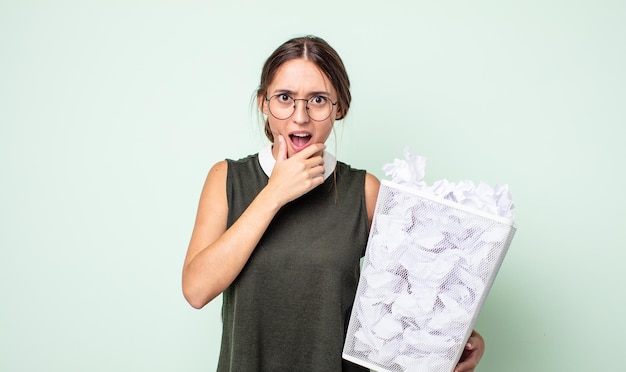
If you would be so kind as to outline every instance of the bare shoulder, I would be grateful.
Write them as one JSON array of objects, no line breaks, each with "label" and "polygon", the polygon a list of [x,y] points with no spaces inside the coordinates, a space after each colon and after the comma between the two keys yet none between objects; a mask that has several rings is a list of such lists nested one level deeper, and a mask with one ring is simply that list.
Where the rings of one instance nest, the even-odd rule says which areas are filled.
[{"label": "bare shoulder", "polygon": [[377,177],[369,173],[366,173],[365,180],[365,189],[366,195],[369,193],[373,192],[377,195],[378,194],[378,190],[380,186],[380,182]]},{"label": "bare shoulder", "polygon": [[212,178],[216,177],[225,180],[227,171],[228,169],[228,164],[226,160],[222,160],[214,164],[209,171],[208,177],[206,178]]},{"label": "bare shoulder", "polygon": [[224,159],[214,164],[209,171],[204,184],[201,195],[199,213],[205,212],[216,213],[224,213],[223,207],[226,205],[226,181],[228,169],[228,164]]},{"label": "bare shoulder", "polygon": [[225,191],[226,180],[228,169],[228,165],[227,161],[223,160],[214,164],[209,171],[207,176],[205,182],[202,193],[202,197],[209,196],[209,195],[216,196],[215,193],[219,194],[219,191],[223,190]]},{"label": "bare shoulder", "polygon": [[215,163],[211,168],[204,183],[200,197],[200,204],[198,207],[198,214],[196,218],[196,228],[199,224],[203,230],[207,228],[206,224],[218,222],[221,231],[222,225],[226,223],[226,214],[228,210],[226,198],[226,176],[228,172],[228,163],[224,160]]},{"label": "bare shoulder", "polygon": [[371,224],[378,195],[380,186],[380,181],[373,175],[369,173],[366,173],[365,182],[365,195],[366,207],[370,224]]}]

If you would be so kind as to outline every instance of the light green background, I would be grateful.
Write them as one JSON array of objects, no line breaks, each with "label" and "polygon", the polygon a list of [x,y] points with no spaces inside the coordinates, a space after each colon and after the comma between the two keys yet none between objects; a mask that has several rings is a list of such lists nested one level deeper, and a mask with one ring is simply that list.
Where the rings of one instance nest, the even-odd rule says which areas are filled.
[{"label": "light green background", "polygon": [[353,105],[332,146],[339,158],[383,178],[382,165],[401,155],[405,146],[428,158],[427,181],[443,178],[509,184],[515,201],[518,231],[477,324],[488,346],[478,371],[612,371],[624,368],[626,303],[624,287],[626,184],[621,165],[626,157],[624,142],[626,119],[626,4],[622,1],[249,1],[1,1],[0,11],[0,371],[214,371],[220,338],[219,299],[198,312],[185,303],[180,290],[180,273],[202,183],[211,164],[226,157],[237,158],[257,151],[265,142],[250,103],[264,60],[278,44],[293,36],[312,33],[327,39],[343,56],[353,83]]}]

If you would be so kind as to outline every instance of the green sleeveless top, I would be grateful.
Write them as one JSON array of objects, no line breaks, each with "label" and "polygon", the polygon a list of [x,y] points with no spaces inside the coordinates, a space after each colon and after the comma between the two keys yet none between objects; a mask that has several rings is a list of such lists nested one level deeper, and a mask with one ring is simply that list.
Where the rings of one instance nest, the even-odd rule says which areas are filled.
[{"label": "green sleeveless top", "polygon": [[[342,359],[341,355],[347,327],[360,273],[360,259],[364,253],[368,236],[368,222],[364,193],[365,173],[338,161],[335,170],[323,184],[281,208],[266,231],[239,276],[223,293],[222,317],[223,329],[218,371],[250,372],[267,371],[370,371]],[[259,164],[258,153],[237,161],[229,160],[227,177],[228,227],[234,223],[269,180]]]}]

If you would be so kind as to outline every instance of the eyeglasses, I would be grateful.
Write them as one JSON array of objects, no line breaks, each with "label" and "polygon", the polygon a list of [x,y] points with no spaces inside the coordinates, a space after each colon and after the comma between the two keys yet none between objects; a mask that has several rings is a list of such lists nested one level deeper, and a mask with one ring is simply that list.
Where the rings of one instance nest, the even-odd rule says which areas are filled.
[{"label": "eyeglasses", "polygon": [[331,102],[330,98],[321,95],[317,95],[307,99],[295,99],[284,93],[280,93],[264,99],[268,102],[269,111],[276,119],[283,120],[290,118],[296,110],[296,101],[305,101],[306,107],[306,111],[310,119],[314,121],[323,121],[329,118],[332,112],[333,108],[338,102]]}]

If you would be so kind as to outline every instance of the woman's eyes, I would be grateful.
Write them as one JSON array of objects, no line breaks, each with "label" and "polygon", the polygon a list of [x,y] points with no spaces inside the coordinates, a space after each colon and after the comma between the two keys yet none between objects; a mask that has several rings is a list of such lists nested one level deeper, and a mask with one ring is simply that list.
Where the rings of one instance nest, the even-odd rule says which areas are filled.
[{"label": "woman's eyes", "polygon": [[[308,103],[317,106],[321,106],[325,105],[328,101],[328,98],[320,95],[321,96],[317,96],[311,97],[308,101]],[[288,104],[293,102],[294,100],[292,97],[286,94],[277,94],[276,98],[278,102]]]},{"label": "woman's eyes", "polygon": [[314,96],[316,97],[312,97],[309,101],[310,102],[313,104],[318,105],[323,105],[327,102],[327,98],[323,96]]},{"label": "woman's eyes", "polygon": [[292,100],[290,96],[286,94],[281,94],[277,96],[278,100],[283,103],[287,103],[291,101]]}]

